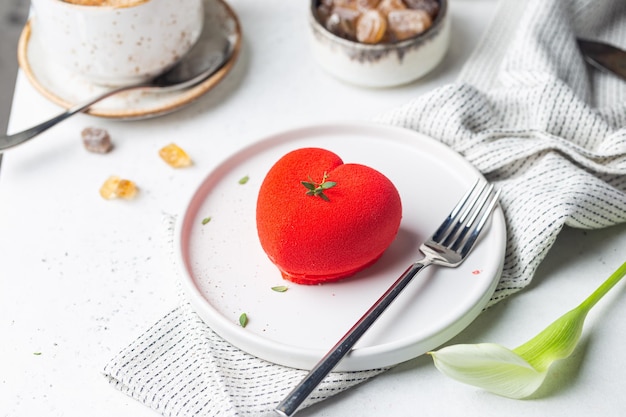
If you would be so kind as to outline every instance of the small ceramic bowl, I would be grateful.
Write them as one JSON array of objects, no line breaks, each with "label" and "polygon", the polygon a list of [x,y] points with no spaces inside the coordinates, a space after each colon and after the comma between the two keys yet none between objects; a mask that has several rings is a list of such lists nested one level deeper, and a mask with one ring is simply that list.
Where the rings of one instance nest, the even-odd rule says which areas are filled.
[{"label": "small ceramic bowl", "polygon": [[344,81],[365,87],[390,87],[409,83],[427,74],[442,60],[448,48],[450,39],[450,26],[447,0],[439,0],[440,8],[430,28],[421,34],[401,41],[375,44],[367,44],[349,40],[331,33],[319,20],[317,10],[320,0],[311,0],[309,16],[313,54],[321,66],[331,74]]}]

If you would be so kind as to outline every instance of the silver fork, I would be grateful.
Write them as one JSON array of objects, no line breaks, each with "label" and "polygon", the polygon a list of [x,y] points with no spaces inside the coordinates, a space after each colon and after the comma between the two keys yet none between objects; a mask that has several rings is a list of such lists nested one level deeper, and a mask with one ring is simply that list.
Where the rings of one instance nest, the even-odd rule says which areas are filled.
[{"label": "silver fork", "polygon": [[499,190],[494,192],[494,186],[478,180],[465,194],[435,232],[420,248],[424,258],[413,263],[320,361],[309,373],[266,417],[274,416],[289,417],[295,414],[298,408],[322,381],[351,349],[366,331],[419,272],[432,264],[449,267],[456,267],[464,261],[472,249],[497,203]]}]

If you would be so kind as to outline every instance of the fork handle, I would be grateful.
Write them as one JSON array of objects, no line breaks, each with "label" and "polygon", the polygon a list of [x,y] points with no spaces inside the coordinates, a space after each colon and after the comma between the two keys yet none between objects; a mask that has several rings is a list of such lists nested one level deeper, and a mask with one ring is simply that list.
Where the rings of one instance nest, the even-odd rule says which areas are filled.
[{"label": "fork handle", "polygon": [[316,365],[309,373],[278,405],[273,411],[279,416],[290,417],[296,412],[298,408],[322,381],[335,367],[399,294],[420,271],[432,263],[429,259],[425,258],[412,264],[369,309],[336,344]]}]

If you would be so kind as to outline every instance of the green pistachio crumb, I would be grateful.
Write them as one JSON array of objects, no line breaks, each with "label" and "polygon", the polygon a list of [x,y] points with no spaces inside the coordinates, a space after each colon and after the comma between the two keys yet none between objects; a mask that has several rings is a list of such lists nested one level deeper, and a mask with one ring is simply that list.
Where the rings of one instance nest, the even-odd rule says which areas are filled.
[{"label": "green pistachio crumb", "polygon": [[239,318],[239,324],[243,327],[245,328],[248,322],[248,318],[246,313],[242,313]]}]

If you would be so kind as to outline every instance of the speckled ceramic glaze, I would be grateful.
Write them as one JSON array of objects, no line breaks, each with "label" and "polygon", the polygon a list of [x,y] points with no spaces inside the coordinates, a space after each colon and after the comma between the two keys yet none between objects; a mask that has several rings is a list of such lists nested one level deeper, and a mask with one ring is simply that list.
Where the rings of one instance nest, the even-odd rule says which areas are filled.
[{"label": "speckled ceramic glaze", "polygon": [[370,87],[390,87],[409,83],[425,75],[438,65],[448,49],[450,37],[450,27],[447,0],[440,0],[440,10],[431,27],[422,34],[399,42],[374,44],[364,44],[348,40],[332,34],[317,19],[316,7],[320,0],[311,0],[309,19],[312,34],[311,39],[313,54],[324,69],[338,78],[353,84]]},{"label": "speckled ceramic glaze", "polygon": [[71,71],[81,75],[95,83],[109,85],[125,85],[143,81],[152,77],[171,66],[187,52],[199,37],[203,26],[203,0],[150,0],[123,7],[77,5],[58,0],[32,0],[35,22],[33,35],[43,46],[49,59],[61,64]]}]

